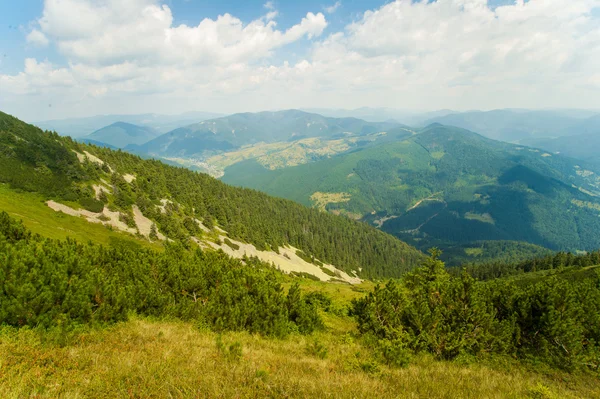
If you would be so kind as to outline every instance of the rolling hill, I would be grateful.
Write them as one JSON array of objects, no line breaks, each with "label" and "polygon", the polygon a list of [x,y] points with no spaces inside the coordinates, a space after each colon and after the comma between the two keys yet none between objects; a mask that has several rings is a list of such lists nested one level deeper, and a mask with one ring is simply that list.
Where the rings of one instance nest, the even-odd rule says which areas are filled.
[{"label": "rolling hill", "polygon": [[96,131],[89,135],[84,137],[84,140],[92,140],[92,142],[90,143],[97,142],[105,144],[118,148],[123,148],[131,144],[143,144],[155,138],[161,134],[153,129],[148,127],[136,125],[124,122],[115,122]]},{"label": "rolling hill", "polygon": [[[359,276],[396,276],[414,267],[424,256],[417,250],[398,240],[365,224],[306,208],[288,200],[274,198],[252,190],[231,187],[206,175],[166,165],[156,160],[145,160],[127,153],[83,144],[34,127],[0,112],[0,183],[7,183],[11,190],[19,190],[41,196],[45,203],[35,200],[38,205],[115,230],[120,230],[135,238],[156,243],[166,239],[181,242],[183,246],[197,245],[206,249],[220,249],[235,257],[255,256],[285,270],[312,274],[323,280],[336,279],[351,281]],[[33,213],[43,214],[34,208]]]},{"label": "rolling hill", "polygon": [[535,149],[495,141],[463,129],[434,124],[402,140],[368,147],[309,164],[269,171],[254,160],[244,161],[226,168],[223,182],[257,189],[355,219],[366,221],[423,249],[435,245],[447,248],[483,240],[523,241],[555,250],[591,250],[600,246],[600,178],[597,171],[587,170],[575,160]]}]

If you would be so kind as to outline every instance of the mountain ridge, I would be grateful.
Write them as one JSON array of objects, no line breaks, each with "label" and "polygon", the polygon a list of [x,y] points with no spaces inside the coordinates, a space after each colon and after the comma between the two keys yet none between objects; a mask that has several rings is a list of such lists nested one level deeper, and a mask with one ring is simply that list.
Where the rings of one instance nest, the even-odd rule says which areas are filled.
[{"label": "mountain ridge", "polygon": [[452,245],[478,240],[505,240],[524,241],[557,250],[596,249],[600,244],[600,237],[592,233],[599,225],[598,211],[594,211],[600,191],[600,179],[596,172],[582,168],[579,161],[550,154],[540,150],[496,141],[472,132],[449,126],[432,125],[396,142],[377,145],[308,164],[277,170],[266,170],[251,160],[227,167],[222,180],[230,184],[247,186],[310,205],[318,198],[327,200],[325,207],[331,212],[342,213],[380,226],[384,230],[424,249],[436,245]]},{"label": "mountain ridge", "polygon": [[[225,245],[233,247],[251,243],[257,250],[277,252],[281,248],[295,247],[299,251],[294,254],[321,269],[332,263],[343,271],[364,277],[400,275],[415,266],[424,257],[420,252],[395,238],[361,223],[303,207],[288,200],[274,198],[253,190],[230,187],[207,175],[169,166],[155,160],[145,160],[125,152],[86,145],[50,132],[46,132],[0,112],[0,182],[8,183],[14,189],[40,193],[55,209],[76,215],[82,215],[96,223],[109,223],[131,229],[147,237],[161,235],[189,246],[192,238],[219,246]],[[143,219],[146,229],[143,234],[137,219]]]}]

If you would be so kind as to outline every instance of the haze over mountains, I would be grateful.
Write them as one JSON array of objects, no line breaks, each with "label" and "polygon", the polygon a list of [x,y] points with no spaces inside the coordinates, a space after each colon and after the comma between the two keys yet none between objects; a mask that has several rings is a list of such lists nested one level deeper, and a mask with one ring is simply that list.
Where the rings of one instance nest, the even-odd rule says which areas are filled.
[{"label": "haze over mountains", "polygon": [[510,142],[518,142],[531,139],[544,138],[551,138],[581,134],[582,130],[600,132],[600,125],[598,117],[600,112],[591,110],[517,110],[503,109],[505,110],[479,111],[456,113],[428,119],[424,124],[437,123],[458,127],[473,131],[490,138]]},{"label": "haze over mountains", "polygon": [[600,230],[600,179],[598,171],[586,170],[575,160],[535,149],[491,140],[466,130],[434,124],[402,139],[355,150],[341,155],[300,166],[270,170],[254,160],[248,160],[228,167],[222,180],[229,183],[254,188],[275,195],[293,199],[306,205],[316,205],[333,212],[369,222],[424,249],[435,246],[444,248],[476,241],[495,240],[524,241],[556,250],[589,250],[600,246],[600,237],[595,232]]},{"label": "haze over mountains", "polygon": [[42,129],[55,131],[59,134],[76,138],[82,137],[91,134],[95,131],[117,122],[122,122],[149,127],[163,133],[167,132],[176,128],[219,116],[219,114],[207,112],[190,112],[177,115],[143,114],[121,115],[100,115],[88,117],[41,121],[32,123]]}]

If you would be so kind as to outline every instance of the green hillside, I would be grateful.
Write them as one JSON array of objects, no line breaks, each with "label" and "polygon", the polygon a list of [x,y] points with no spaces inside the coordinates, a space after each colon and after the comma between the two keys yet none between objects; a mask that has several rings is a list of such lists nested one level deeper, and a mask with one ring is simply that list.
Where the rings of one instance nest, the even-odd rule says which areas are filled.
[{"label": "green hillside", "polygon": [[231,184],[255,188],[273,195],[289,198],[306,205],[318,205],[332,212],[367,221],[422,248],[433,246],[447,247],[483,240],[523,241],[555,250],[592,250],[600,246],[600,237],[596,233],[600,228],[600,201],[596,198],[600,191],[600,179],[594,171],[584,169],[574,160],[530,148],[494,141],[465,130],[439,125],[432,125],[403,140],[378,145],[304,165],[269,171],[251,159],[228,167],[222,180]]},{"label": "green hillside", "polygon": [[[290,245],[300,250],[302,257],[332,264],[343,270],[367,277],[397,276],[414,267],[422,258],[422,254],[404,243],[367,225],[298,205],[291,201],[271,197],[252,190],[230,187],[206,175],[166,165],[156,160],[145,160],[130,154],[105,148],[91,147],[51,133],[45,133],[6,114],[0,114],[0,182],[8,183],[11,189],[37,193],[45,200],[51,199],[72,209],[82,208],[93,215],[96,222],[103,221],[102,217],[113,215],[113,223],[134,234],[143,234],[135,222],[135,206],[157,232],[188,245],[190,237],[219,241],[216,226],[225,230],[228,238],[255,245],[257,250],[277,252],[279,248]],[[202,231],[197,221],[201,221],[211,232]]]},{"label": "green hillside", "polygon": [[150,127],[140,126],[123,122],[117,122],[97,130],[91,134],[84,137],[84,140],[91,140],[110,145],[111,146],[119,148],[123,148],[132,144],[137,145],[145,143],[157,137],[160,133]]}]

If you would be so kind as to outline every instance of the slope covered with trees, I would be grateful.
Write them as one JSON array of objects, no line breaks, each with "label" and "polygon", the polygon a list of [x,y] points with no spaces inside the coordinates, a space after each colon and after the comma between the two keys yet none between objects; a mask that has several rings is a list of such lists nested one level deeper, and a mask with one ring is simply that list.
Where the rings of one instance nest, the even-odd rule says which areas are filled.
[{"label": "slope covered with trees", "polygon": [[382,355],[388,362],[400,365],[406,364],[414,352],[428,352],[440,359],[453,359],[471,356],[508,355],[545,363],[568,370],[598,370],[600,356],[600,274],[596,273],[582,280],[569,280],[552,276],[531,284],[519,285],[512,280],[496,280],[488,282],[477,282],[466,270],[454,278],[447,271],[434,250],[432,256],[422,267],[404,277],[401,282],[390,281],[384,286],[378,286],[368,296],[354,301],[352,313],[357,318],[359,331],[376,339]]},{"label": "slope covered with trees", "polygon": [[173,316],[186,320],[195,320],[209,325],[218,330],[242,330],[276,336],[285,336],[291,331],[310,332],[322,325],[315,308],[307,303],[295,287],[284,295],[273,269],[253,259],[248,259],[243,263],[216,252],[187,251],[177,244],[169,244],[164,252],[119,246],[105,247],[90,243],[81,244],[69,239],[65,241],[46,239],[30,233],[25,227],[2,212],[0,216],[0,324],[16,326],[49,327],[66,327],[72,324],[109,323],[126,320],[130,313],[160,317]]},{"label": "slope covered with trees", "polygon": [[402,140],[377,145],[309,164],[277,170],[267,170],[253,161],[245,161],[228,167],[222,180],[228,183],[255,188],[277,196],[286,197],[307,205],[326,202],[327,210],[367,221],[420,247],[440,246],[445,247],[484,240],[523,241],[555,250],[592,250],[600,247],[600,202],[597,196],[600,191],[600,178],[595,171],[584,168],[578,161],[531,148],[494,141],[465,130],[441,125],[432,125]]},{"label": "slope covered with trees", "polygon": [[[203,234],[192,219],[198,219],[210,227],[217,225],[226,230],[231,238],[254,244],[259,249],[276,249],[287,244],[296,247],[309,256],[335,265],[344,270],[355,271],[364,277],[397,276],[412,268],[420,261],[422,254],[404,243],[367,225],[304,207],[287,200],[271,197],[253,190],[230,187],[206,175],[166,165],[156,160],[143,160],[136,156],[119,151],[85,145],[36,128],[5,114],[0,114],[0,182],[9,183],[12,188],[41,193],[48,198],[70,203],[77,202],[87,209],[96,211],[106,205],[122,212],[125,218],[132,218],[131,207],[136,204],[144,215],[151,219],[167,237],[184,242],[192,235]],[[109,184],[110,198],[95,197],[93,183]],[[92,162],[86,157],[81,162],[77,157],[87,151],[100,159],[104,163]],[[163,200],[171,201],[163,213],[160,209]],[[133,176],[129,182],[124,179],[124,175]]]}]

